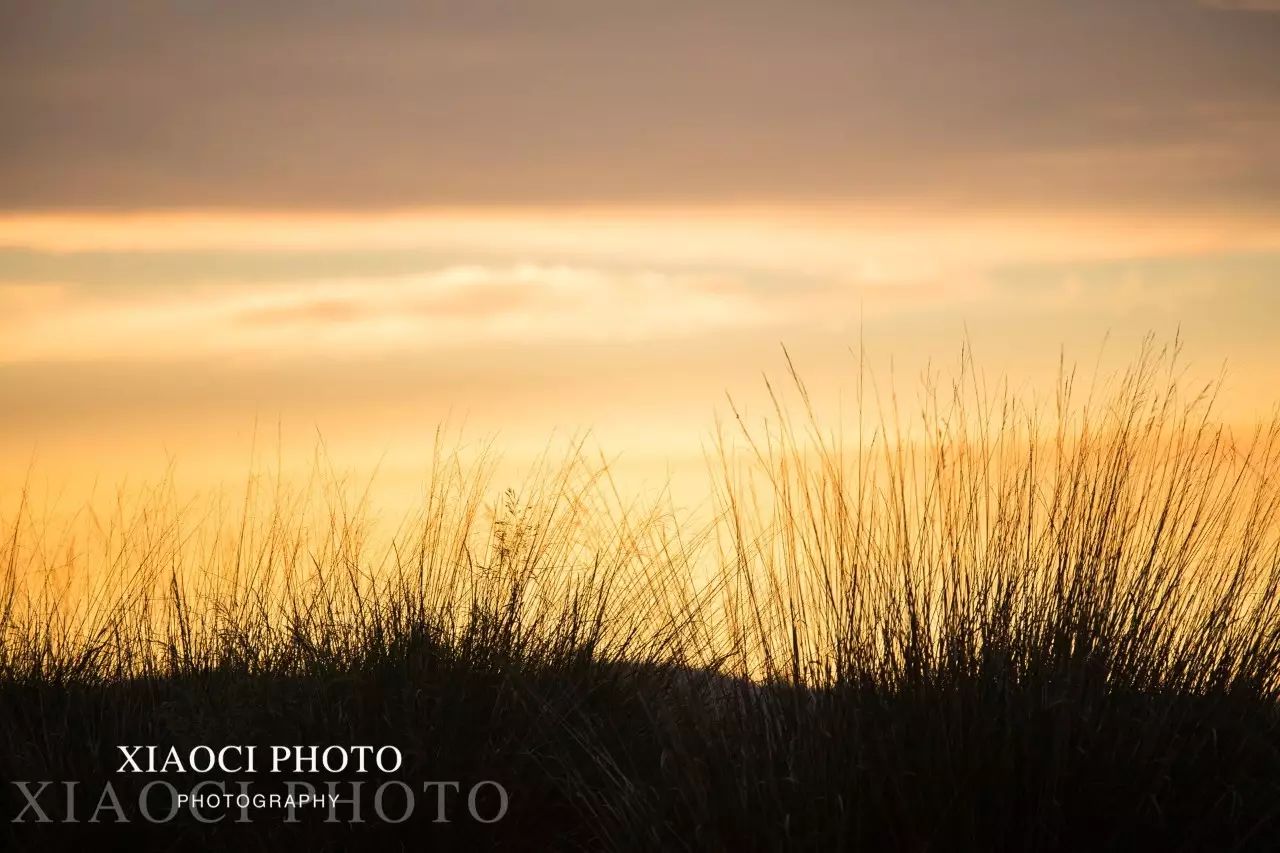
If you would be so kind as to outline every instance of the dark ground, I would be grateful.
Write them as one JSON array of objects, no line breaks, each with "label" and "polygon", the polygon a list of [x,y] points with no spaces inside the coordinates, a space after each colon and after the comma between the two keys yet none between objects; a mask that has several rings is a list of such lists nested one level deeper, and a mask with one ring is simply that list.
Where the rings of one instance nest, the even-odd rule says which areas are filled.
[{"label": "dark ground", "polygon": [[[285,675],[219,671],[101,684],[13,682],[0,685],[0,772],[6,780],[55,780],[40,800],[53,823],[11,822],[25,802],[11,783],[2,800],[9,850],[277,850],[284,844],[299,850],[605,850],[1275,850],[1280,840],[1280,714],[1260,698],[1127,693],[1080,676],[1024,678],[1019,686],[981,673],[893,694],[851,686],[822,691],[760,686],[669,667],[635,667],[575,661],[549,667],[490,660],[484,668],[410,654],[366,669]],[[361,825],[349,823],[350,807],[339,805],[337,824],[306,811],[291,825],[278,810],[254,810],[251,823],[200,824],[184,809],[170,822],[152,825],[138,812],[137,790],[159,778],[187,791],[201,776],[117,774],[117,744],[177,745],[181,754],[199,744],[267,744],[391,744],[402,750],[405,765],[398,773],[365,775]],[[419,790],[413,816],[399,825],[378,820],[372,809],[373,788],[394,777]],[[499,782],[509,794],[509,811],[489,825],[469,817],[465,792],[483,779]],[[117,823],[111,810],[89,823],[104,781],[112,781],[131,823]],[[447,798],[446,823],[436,823],[436,794],[421,793],[422,781],[458,781],[462,794]],[[74,823],[62,823],[66,780],[80,780]],[[258,772],[254,790],[276,791],[285,777]],[[498,805],[491,787],[476,802],[482,817],[494,814]],[[396,794],[383,805],[394,818],[404,805]],[[297,777],[315,782],[344,777],[323,774]]]}]

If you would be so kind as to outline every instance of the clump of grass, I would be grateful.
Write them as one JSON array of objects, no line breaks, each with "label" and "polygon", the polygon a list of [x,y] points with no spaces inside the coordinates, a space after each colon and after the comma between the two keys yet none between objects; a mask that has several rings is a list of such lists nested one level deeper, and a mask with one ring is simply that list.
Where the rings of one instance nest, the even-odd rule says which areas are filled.
[{"label": "clump of grass", "polygon": [[93,546],[51,537],[28,508],[17,514],[0,549],[4,770],[101,774],[100,755],[115,742],[364,742],[375,736],[403,745],[430,778],[497,778],[511,791],[512,813],[494,827],[382,826],[357,835],[323,826],[169,827],[167,832],[268,846],[284,836],[337,850],[399,838],[516,849],[543,844],[590,849],[1272,849],[1280,840],[1280,421],[1238,437],[1214,420],[1215,383],[1187,390],[1176,349],[1145,348],[1129,371],[1080,393],[1065,368],[1055,397],[1038,408],[1003,388],[989,389],[967,355],[950,385],[926,376],[917,418],[905,419],[894,395],[859,373],[855,423],[822,418],[796,370],[759,423],[734,407],[715,454],[714,510],[704,518],[622,500],[603,465],[588,465],[580,446],[517,489],[495,492],[485,456],[468,464],[441,441],[418,510],[388,533],[361,492],[333,475],[296,494],[277,481],[254,480],[236,510],[198,514],[159,492],[109,521],[89,520]]}]

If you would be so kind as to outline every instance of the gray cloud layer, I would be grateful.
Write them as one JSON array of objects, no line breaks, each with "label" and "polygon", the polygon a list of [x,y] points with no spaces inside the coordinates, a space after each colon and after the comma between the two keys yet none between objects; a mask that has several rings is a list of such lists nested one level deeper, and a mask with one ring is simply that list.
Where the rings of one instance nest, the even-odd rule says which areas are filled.
[{"label": "gray cloud layer", "polygon": [[919,201],[997,205],[1267,208],[1280,198],[1280,16],[1237,14],[1180,0],[1057,3],[965,0],[949,4],[808,2],[604,3],[587,0],[517,3],[470,0],[456,3],[48,2],[0,0],[0,209],[193,206],[349,208],[477,204]]},{"label": "gray cloud layer", "polygon": [[1280,12],[1280,0],[1202,0],[1203,4],[1213,8],[1246,11],[1269,12]]}]

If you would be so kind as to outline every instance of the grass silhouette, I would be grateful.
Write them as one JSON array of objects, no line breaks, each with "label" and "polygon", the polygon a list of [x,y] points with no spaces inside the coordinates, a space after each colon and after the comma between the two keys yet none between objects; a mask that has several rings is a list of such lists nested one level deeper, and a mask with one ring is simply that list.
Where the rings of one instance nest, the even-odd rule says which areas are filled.
[{"label": "grass silhouette", "polygon": [[[488,456],[467,462],[441,438],[420,506],[385,536],[367,495],[332,473],[299,490],[257,477],[236,507],[196,511],[160,488],[108,518],[88,517],[85,538],[58,535],[25,503],[9,520],[0,554],[0,770],[7,779],[114,780],[115,744],[395,744],[405,752],[404,779],[499,780],[511,797],[502,821],[234,822],[8,824],[18,846],[151,849],[301,845],[306,849],[868,850],[1273,850],[1280,842],[1280,512],[1280,421],[1238,437],[1214,420],[1215,383],[1187,390],[1177,346],[1147,345],[1126,372],[1081,390],[1071,370],[1041,407],[985,382],[967,354],[950,384],[927,377],[911,417],[859,367],[856,419],[823,421],[795,369],[759,421],[733,406],[713,449],[713,510],[697,517],[627,500],[579,447],[517,489],[494,490]],[[22,802],[6,790],[8,814]]]}]

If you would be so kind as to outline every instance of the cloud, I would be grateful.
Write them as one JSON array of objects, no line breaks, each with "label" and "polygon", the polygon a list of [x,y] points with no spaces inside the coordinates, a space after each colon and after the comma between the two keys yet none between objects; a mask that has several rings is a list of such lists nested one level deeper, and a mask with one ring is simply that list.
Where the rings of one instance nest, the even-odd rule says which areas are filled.
[{"label": "cloud", "polygon": [[[357,358],[364,355],[569,345],[688,340],[711,343],[723,334],[768,332],[776,341],[800,333],[843,333],[865,319],[1000,310],[1027,304],[1045,271],[1080,269],[1113,260],[1165,257],[1176,266],[1190,256],[1280,250],[1280,222],[1265,218],[1231,217],[1149,219],[932,218],[924,213],[817,214],[796,218],[775,211],[753,215],[637,214],[426,215],[319,217],[199,215],[0,217],[0,243],[34,248],[0,250],[0,364],[126,359],[141,361],[209,360],[224,356]],[[1159,294],[1150,288],[1126,294],[1147,305]],[[1104,312],[1117,307],[1092,295],[1086,301]],[[1152,282],[1171,274],[1157,268]]]},{"label": "cloud", "polygon": [[199,208],[341,210],[472,205],[585,205],[810,204],[843,201],[945,202],[969,208],[1133,207],[1192,210],[1208,202],[1236,208],[1273,206],[1278,193],[1276,32],[1239,16],[1223,15],[1209,27],[1192,2],[1031,4],[1009,0],[958,0],[950,4],[721,1],[627,5],[581,0],[544,3],[184,4],[135,2],[124,15],[114,3],[32,4],[0,26],[0,207],[9,210]]},{"label": "cloud", "polygon": [[13,322],[34,314],[49,313],[61,307],[66,297],[66,289],[58,284],[32,283],[0,283],[0,316]]},{"label": "cloud", "polygon": [[1039,260],[1061,260],[1280,248],[1280,214],[1226,214],[1220,211],[1110,214],[951,212],[923,206],[559,210],[555,209],[412,211],[340,214],[199,212],[24,214],[0,215],[0,279],[70,281],[109,285],[111,292],[197,284],[395,277],[425,268],[476,262],[491,266],[523,262],[596,268],[733,269],[825,276],[854,274],[860,279],[917,278],[967,266]]},{"label": "cloud", "polygon": [[707,276],[646,271],[618,271],[565,266],[520,265],[505,267],[456,266],[404,277],[180,292],[163,288],[108,301],[53,286],[10,286],[0,289],[0,305],[24,310],[0,313],[0,362],[63,361],[109,358],[172,360],[248,353],[266,357],[305,354],[347,357],[370,353],[426,351],[442,347],[482,348],[489,345],[648,340],[711,333],[715,330],[773,322],[768,303],[745,289],[715,283]]},{"label": "cloud", "polygon": [[265,326],[290,325],[300,323],[311,325],[325,325],[354,322],[368,315],[369,309],[354,298],[339,298],[327,297],[296,303],[246,309],[240,316],[245,323]]},{"label": "cloud", "polygon": [[834,276],[768,273],[748,269],[692,270],[540,263],[456,264],[401,276],[280,283],[242,283],[233,287],[154,287],[124,291],[104,298],[97,290],[60,284],[0,285],[0,364],[118,359],[149,361],[196,361],[243,355],[261,359],[320,356],[342,360],[374,354],[421,353],[448,349],[478,351],[497,345],[513,347],[695,340],[710,342],[722,333],[752,330],[802,328],[827,332],[845,330],[860,318],[965,305],[985,297],[989,290],[982,278],[956,270],[943,277],[930,267],[894,267],[875,263]]},{"label": "cloud", "polygon": [[1200,0],[1201,4],[1213,8],[1231,10],[1265,12],[1280,12],[1280,0]]}]

